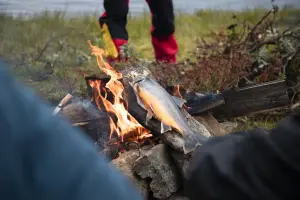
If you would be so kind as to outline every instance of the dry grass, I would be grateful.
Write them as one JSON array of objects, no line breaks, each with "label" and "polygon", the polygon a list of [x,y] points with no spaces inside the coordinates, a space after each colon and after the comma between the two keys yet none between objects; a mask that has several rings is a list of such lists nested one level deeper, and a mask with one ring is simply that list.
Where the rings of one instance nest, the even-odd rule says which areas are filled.
[{"label": "dry grass", "polygon": [[[94,45],[103,46],[100,35],[98,20],[94,15],[77,17],[65,18],[63,13],[57,12],[45,12],[35,16],[27,17],[21,16],[13,18],[4,14],[0,15],[0,26],[3,30],[0,34],[1,39],[0,48],[0,56],[11,61],[12,70],[18,78],[34,88],[41,96],[50,101],[55,102],[60,99],[68,92],[80,96],[86,95],[86,88],[83,74],[100,74],[100,70],[96,66],[95,58],[91,56],[89,47],[86,41],[91,40]],[[212,35],[222,33],[226,30],[226,27],[232,23],[232,11],[201,10],[193,14],[176,13],[176,37],[178,41],[179,48],[178,61],[184,61],[185,59],[196,60],[192,54],[196,46],[196,41],[203,37],[208,41],[213,39]],[[150,16],[147,12],[142,15],[137,17],[129,17],[128,24],[128,30],[130,37],[130,43],[133,47],[134,52],[142,58],[149,60],[153,60],[153,51],[150,36]],[[237,16],[253,23],[260,19],[266,11],[262,9],[234,12]],[[279,17],[280,21],[285,23],[293,16],[299,16],[300,11],[295,9],[284,9],[279,12]],[[211,85],[214,83],[206,83],[206,85]],[[215,85],[210,88],[218,87]]]}]

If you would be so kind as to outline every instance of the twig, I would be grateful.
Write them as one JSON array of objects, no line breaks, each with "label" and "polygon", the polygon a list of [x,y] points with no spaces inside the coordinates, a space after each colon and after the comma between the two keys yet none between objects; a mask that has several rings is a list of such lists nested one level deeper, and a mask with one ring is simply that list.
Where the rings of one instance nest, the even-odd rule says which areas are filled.
[{"label": "twig", "polygon": [[[67,31],[61,34],[56,35],[52,37],[46,42],[44,46],[38,54],[35,59],[35,61],[41,60],[40,59],[49,46],[51,42],[52,42],[59,38],[68,36],[70,34],[70,30],[69,29],[73,29],[75,28],[70,27],[69,28]],[[80,35],[84,34],[86,33],[82,32],[80,33],[78,34]]]},{"label": "twig", "polygon": [[286,69],[290,64],[291,61],[299,54],[300,54],[300,45],[294,53],[291,54],[293,55],[288,56],[286,64],[283,65],[283,73],[285,74],[286,73]]},{"label": "twig", "polygon": [[290,109],[293,110],[294,110],[300,106],[300,102],[298,102],[296,103],[292,105],[291,105]]},{"label": "twig", "polygon": [[297,85],[290,87],[287,88],[287,90],[292,90],[293,92],[293,96],[291,98],[291,103],[293,103],[295,98],[297,94],[297,90],[300,86],[300,83],[297,84]]},{"label": "twig", "polygon": [[249,34],[248,33],[246,40],[244,41],[246,41],[252,36],[254,32],[258,27],[258,26],[262,24],[262,23],[271,13],[275,12],[275,9],[274,8],[272,9],[265,14],[251,30]]},{"label": "twig", "polygon": [[89,124],[91,122],[80,122],[76,123],[73,123],[72,126],[83,126]]}]

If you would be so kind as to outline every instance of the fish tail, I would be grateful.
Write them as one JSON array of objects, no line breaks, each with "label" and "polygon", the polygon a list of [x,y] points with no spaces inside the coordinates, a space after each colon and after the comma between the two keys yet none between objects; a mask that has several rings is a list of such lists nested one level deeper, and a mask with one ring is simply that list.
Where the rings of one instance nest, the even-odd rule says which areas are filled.
[{"label": "fish tail", "polygon": [[206,142],[208,139],[208,137],[204,136],[199,133],[196,133],[192,131],[188,131],[190,132],[184,134],[184,144],[183,149],[185,154],[189,153],[193,151],[199,146]]}]

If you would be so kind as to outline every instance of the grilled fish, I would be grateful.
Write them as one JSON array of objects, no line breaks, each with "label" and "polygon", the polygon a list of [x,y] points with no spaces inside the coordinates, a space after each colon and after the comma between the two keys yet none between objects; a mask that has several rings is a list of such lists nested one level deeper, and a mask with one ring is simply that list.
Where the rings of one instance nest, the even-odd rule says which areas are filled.
[{"label": "grilled fish", "polygon": [[158,82],[151,78],[147,76],[147,73],[143,73],[131,72],[131,81],[130,83],[134,90],[137,97],[137,101],[142,107],[148,111],[147,117],[146,121],[154,117],[162,122],[161,133],[165,132],[172,129],[172,128],[176,130],[183,136],[184,140],[184,153],[188,153],[192,151],[199,145],[203,144],[208,138],[192,131],[189,127],[186,121],[179,108],[186,102],[179,98],[171,96]]}]

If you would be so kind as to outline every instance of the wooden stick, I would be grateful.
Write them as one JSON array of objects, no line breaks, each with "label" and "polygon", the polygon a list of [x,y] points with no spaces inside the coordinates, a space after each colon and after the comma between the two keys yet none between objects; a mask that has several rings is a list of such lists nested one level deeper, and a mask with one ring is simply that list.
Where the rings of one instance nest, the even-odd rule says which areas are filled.
[{"label": "wooden stick", "polygon": [[72,126],[83,126],[89,124],[91,122],[80,122],[72,124]]},{"label": "wooden stick", "polygon": [[58,105],[54,110],[52,114],[53,115],[57,115],[57,113],[59,113],[63,106],[73,97],[72,95],[68,93],[60,102]]}]

